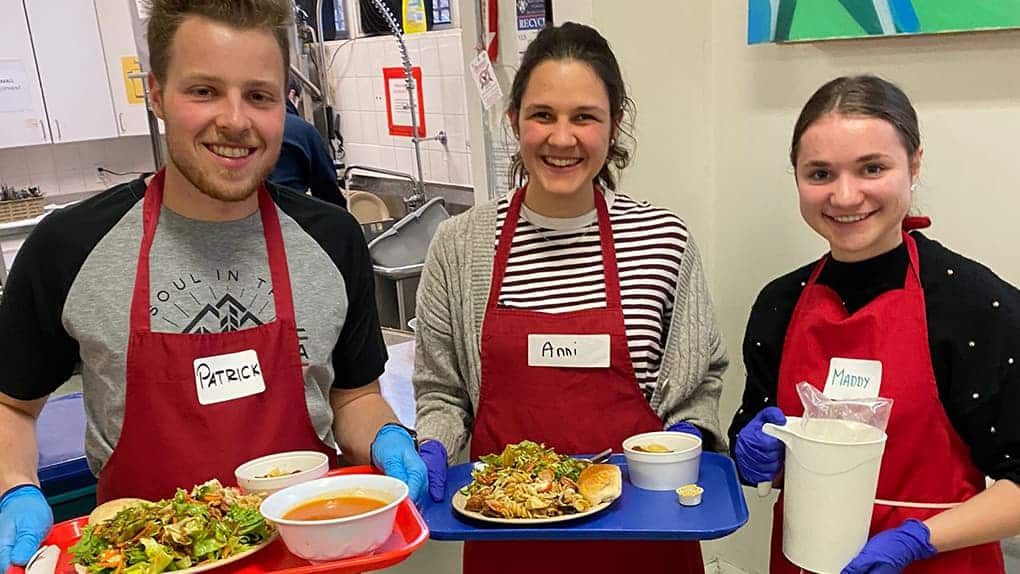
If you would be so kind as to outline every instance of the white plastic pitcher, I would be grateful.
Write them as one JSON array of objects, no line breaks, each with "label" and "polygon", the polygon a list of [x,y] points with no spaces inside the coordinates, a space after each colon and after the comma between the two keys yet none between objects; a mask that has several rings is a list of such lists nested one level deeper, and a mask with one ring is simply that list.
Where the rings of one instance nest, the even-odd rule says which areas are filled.
[{"label": "white plastic pitcher", "polygon": [[857,555],[867,541],[881,462],[887,436],[881,429],[863,423],[832,419],[811,419],[807,421],[799,417],[788,417],[785,427],[766,423],[762,431],[779,439],[786,445],[784,490],[783,554],[792,562],[806,571],[822,574],[836,574]]}]

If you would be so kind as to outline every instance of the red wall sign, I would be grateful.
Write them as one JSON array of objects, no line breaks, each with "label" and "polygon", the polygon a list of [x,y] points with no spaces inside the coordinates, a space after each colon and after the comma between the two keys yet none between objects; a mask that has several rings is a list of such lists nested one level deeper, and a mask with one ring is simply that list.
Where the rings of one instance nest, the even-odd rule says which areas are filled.
[{"label": "red wall sign", "polygon": [[[385,88],[388,128],[390,135],[412,137],[413,129],[409,108],[408,93],[405,83],[405,75],[403,67],[383,68]],[[416,100],[415,104],[418,117],[418,138],[426,138],[425,113],[423,102],[422,71],[420,67],[412,67],[412,75],[415,84]]]}]

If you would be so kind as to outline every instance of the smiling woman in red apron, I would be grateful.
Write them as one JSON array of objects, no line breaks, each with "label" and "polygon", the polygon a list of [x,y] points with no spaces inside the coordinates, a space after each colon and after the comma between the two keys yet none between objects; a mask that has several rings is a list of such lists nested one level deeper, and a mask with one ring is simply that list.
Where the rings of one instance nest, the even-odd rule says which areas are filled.
[{"label": "smiling woman in red apron", "polygon": [[[469,440],[472,460],[525,439],[542,442],[564,454],[592,453],[611,447],[619,452],[623,439],[635,433],[667,429],[701,435],[708,450],[725,449],[717,418],[720,377],[727,365],[695,245],[682,221],[675,215],[615,192],[616,180],[610,165],[623,169],[630,155],[619,141],[630,105],[616,61],[606,41],[592,28],[571,23],[544,29],[529,47],[514,81],[508,117],[521,146],[514,165],[516,191],[492,203],[480,206],[442,226],[434,239],[419,290],[415,382],[422,455],[429,468],[430,492],[437,501],[442,497],[449,450],[456,458]],[[644,572],[703,573],[700,548],[696,542],[467,542],[464,553],[464,573],[618,572],[621,564],[640,564]],[[549,353],[542,351],[567,341],[571,353]]]},{"label": "smiling woman in red apron", "polygon": [[[762,290],[751,312],[744,345],[747,380],[743,401],[730,429],[739,473],[748,484],[775,480],[782,468],[782,444],[761,432],[762,424],[803,414],[794,386],[806,380],[828,394],[850,374],[857,382],[856,396],[883,396],[894,400],[871,526],[872,537],[843,573],[992,574],[1004,572],[998,539],[1020,533],[1020,428],[1015,422],[1020,403],[1020,340],[1020,293],[986,268],[951,251],[917,231],[931,224],[926,218],[906,216],[920,170],[922,152],[916,114],[905,94],[892,84],[870,75],[833,80],[818,90],[806,104],[795,127],[791,153],[804,220],[831,245],[829,255],[772,282]],[[782,504],[775,505],[771,573],[795,574],[801,571],[782,556]],[[985,475],[997,480],[986,490]]]}]

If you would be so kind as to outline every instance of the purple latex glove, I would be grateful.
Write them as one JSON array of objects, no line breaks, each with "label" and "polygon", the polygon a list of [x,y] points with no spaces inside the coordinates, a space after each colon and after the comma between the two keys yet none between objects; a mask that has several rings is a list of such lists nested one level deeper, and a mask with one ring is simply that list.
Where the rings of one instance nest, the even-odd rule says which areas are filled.
[{"label": "purple latex glove", "polygon": [[930,532],[926,525],[914,519],[909,519],[897,528],[884,531],[871,538],[857,556],[842,570],[842,574],[899,574],[911,563],[929,558],[938,552],[930,543]]},{"label": "purple latex glove", "polygon": [[9,489],[0,500],[0,573],[5,573],[11,564],[25,565],[38,548],[53,524],[53,516],[51,508],[41,490],[36,485],[23,485]]},{"label": "purple latex glove", "polygon": [[762,430],[763,425],[768,422],[779,425],[786,424],[786,417],[779,408],[767,407],[756,414],[754,418],[738,433],[734,450],[734,456],[737,467],[744,480],[753,485],[764,482],[772,482],[782,467],[786,446],[776,438],[765,434]]},{"label": "purple latex glove", "polygon": [[681,432],[693,435],[702,438],[702,433],[696,426],[689,422],[685,421],[680,421],[667,428],[667,431],[674,432]]},{"label": "purple latex glove", "polygon": [[426,465],[428,477],[428,492],[434,502],[440,502],[444,499],[448,465],[448,459],[447,452],[442,443],[436,440],[427,440],[420,445],[419,453]]}]

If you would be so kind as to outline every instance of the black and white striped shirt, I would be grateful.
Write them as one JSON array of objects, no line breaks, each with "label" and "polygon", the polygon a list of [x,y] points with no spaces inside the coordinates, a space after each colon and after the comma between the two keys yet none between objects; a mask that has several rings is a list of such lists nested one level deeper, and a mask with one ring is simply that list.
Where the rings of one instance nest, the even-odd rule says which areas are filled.
[{"label": "black and white striped shirt", "polygon": [[[670,212],[607,190],[605,195],[609,213],[620,275],[622,305],[630,354],[637,379],[646,397],[651,397],[658,374],[673,306],[677,279],[688,236],[684,221]],[[605,284],[596,215],[594,211],[576,218],[554,219],[540,216],[524,206],[513,241],[499,300],[501,306],[557,313],[605,307]],[[496,244],[508,209],[510,195],[500,199],[497,209]]]}]

